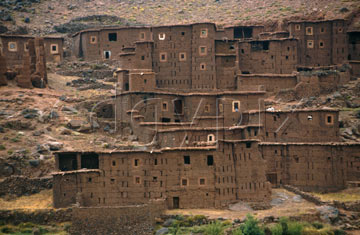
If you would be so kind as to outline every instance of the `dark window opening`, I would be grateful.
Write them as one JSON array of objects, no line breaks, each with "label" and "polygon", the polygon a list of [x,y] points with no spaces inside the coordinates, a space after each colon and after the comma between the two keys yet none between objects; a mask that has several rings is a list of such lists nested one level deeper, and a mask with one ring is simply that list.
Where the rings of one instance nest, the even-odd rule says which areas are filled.
[{"label": "dark window opening", "polygon": [[253,30],[251,27],[235,27],[234,30],[234,38],[252,38]]},{"label": "dark window opening", "polygon": [[234,50],[235,49],[234,45],[230,45],[229,48],[230,50]]},{"label": "dark window opening", "polygon": [[243,48],[242,50],[241,48],[241,53],[244,54],[245,53]]},{"label": "dark window opening", "polygon": [[81,155],[81,168],[92,169],[98,169],[99,167],[99,159],[98,154],[94,153],[85,153]]},{"label": "dark window opening", "polygon": [[269,50],[269,41],[254,41],[249,43],[251,43],[251,51]]},{"label": "dark window opening", "polygon": [[184,164],[190,164],[190,156],[184,156]]},{"label": "dark window opening", "polygon": [[250,74],[250,72],[248,71],[241,71],[242,74]]},{"label": "dark window opening", "polygon": [[331,116],[327,116],[327,121],[328,123],[332,123],[332,117]]},{"label": "dark window opening", "polygon": [[173,209],[179,209],[179,197],[173,197]]},{"label": "dark window opening", "polygon": [[116,161],[112,161],[112,166],[116,166]]},{"label": "dark window opening", "polygon": [[178,119],[173,120],[176,122],[174,123],[178,123],[182,122]]},{"label": "dark window opening", "polygon": [[187,179],[182,179],[182,184],[181,182],[182,186],[187,186]]},{"label": "dark window opening", "polygon": [[109,33],[108,36],[109,41],[117,41],[117,33]]},{"label": "dark window opening", "polygon": [[183,112],[183,105],[182,100],[175,100],[174,103],[174,110],[175,114],[182,114]]},{"label": "dark window opening", "polygon": [[200,185],[205,185],[205,179],[204,178],[200,178],[200,183],[199,181]]},{"label": "dark window opening", "polygon": [[154,165],[157,165],[158,164],[157,159],[154,159]]},{"label": "dark window opening", "polygon": [[129,91],[129,83],[125,83],[125,91]]},{"label": "dark window opening", "polygon": [[185,32],[181,32],[181,35],[184,36],[185,34]]},{"label": "dark window opening", "polygon": [[134,159],[134,166],[138,166],[139,164],[139,159]]},{"label": "dark window opening", "polygon": [[251,148],[251,142],[247,142],[246,144],[246,148]]},{"label": "dark window opening", "polygon": [[208,166],[212,166],[214,164],[214,160],[212,155],[208,155],[207,158],[207,164]]},{"label": "dark window opening", "polygon": [[110,51],[105,51],[105,59],[110,59]]},{"label": "dark window opening", "polygon": [[90,176],[88,179],[88,182],[92,182],[92,178]]},{"label": "dark window opening", "polygon": [[141,60],[145,60],[145,56],[141,56]]},{"label": "dark window opening", "polygon": [[67,154],[60,154],[58,155],[59,161],[59,170],[64,171],[78,170],[77,169],[77,160],[76,153],[71,153]]},{"label": "dark window opening", "polygon": [[166,123],[171,122],[171,119],[169,118],[161,118],[161,122],[165,122]]},{"label": "dark window opening", "polygon": [[[57,51],[57,46],[55,45],[52,46],[52,51]],[[28,47],[27,48],[28,50]]]}]

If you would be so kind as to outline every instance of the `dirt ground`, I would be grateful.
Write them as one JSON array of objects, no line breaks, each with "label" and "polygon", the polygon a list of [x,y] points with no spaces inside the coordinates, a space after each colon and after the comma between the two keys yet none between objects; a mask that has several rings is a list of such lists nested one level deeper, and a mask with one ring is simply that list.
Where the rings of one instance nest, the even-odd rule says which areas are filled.
[{"label": "dirt ground", "polygon": [[240,205],[238,210],[234,210],[202,209],[182,209],[170,210],[166,211],[166,215],[173,215],[177,214],[188,215],[203,215],[207,216],[212,219],[220,218],[232,220],[237,219],[244,219],[249,212],[259,219],[269,216],[279,217],[284,216],[291,216],[308,214],[312,214],[317,212],[316,205],[307,201],[303,199],[299,199],[295,194],[284,189],[273,189],[272,194],[272,203],[273,207],[269,209],[265,210],[260,210],[254,211],[249,208],[245,205]]}]

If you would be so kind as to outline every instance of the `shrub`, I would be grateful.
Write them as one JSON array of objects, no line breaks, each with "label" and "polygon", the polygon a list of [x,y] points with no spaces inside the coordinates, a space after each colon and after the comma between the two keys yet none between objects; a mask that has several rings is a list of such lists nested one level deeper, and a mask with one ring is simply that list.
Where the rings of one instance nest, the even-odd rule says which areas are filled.
[{"label": "shrub", "polygon": [[12,228],[8,226],[5,226],[0,229],[1,233],[10,234],[10,233],[14,233],[14,232],[13,228]]},{"label": "shrub", "polygon": [[36,226],[32,223],[30,222],[24,222],[26,223],[22,223],[18,226],[21,228],[32,228]]},{"label": "shrub", "polygon": [[207,235],[222,235],[223,233],[224,228],[220,222],[216,221],[215,222],[210,224],[206,226],[205,225],[204,234]]},{"label": "shrub", "polygon": [[255,219],[252,215],[248,214],[245,223],[240,227],[244,235],[263,235],[264,233],[264,232],[258,225],[259,222]]},{"label": "shrub", "polygon": [[0,150],[5,150],[7,148],[3,145],[0,145]]},{"label": "shrub", "polygon": [[346,235],[346,232],[340,229],[335,229],[334,231],[334,235]]},{"label": "shrub", "polygon": [[274,235],[282,235],[283,233],[282,225],[281,224],[277,224],[275,225],[270,227],[271,234]]},{"label": "shrub", "polygon": [[322,229],[324,227],[323,224],[319,223],[321,222],[316,221],[312,223],[312,226],[317,229]]},{"label": "shrub", "polygon": [[241,228],[240,227],[232,231],[232,235],[243,235]]}]

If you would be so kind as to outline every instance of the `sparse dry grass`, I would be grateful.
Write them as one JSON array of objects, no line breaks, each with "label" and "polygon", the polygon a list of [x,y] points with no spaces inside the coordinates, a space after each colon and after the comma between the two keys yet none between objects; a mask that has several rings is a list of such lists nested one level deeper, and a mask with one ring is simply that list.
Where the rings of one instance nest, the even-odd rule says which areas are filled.
[{"label": "sparse dry grass", "polygon": [[39,193],[28,196],[23,196],[18,198],[14,200],[7,201],[2,198],[0,198],[0,209],[22,209],[29,210],[44,209],[48,209],[52,208],[52,190],[44,190]]},{"label": "sparse dry grass", "polygon": [[353,201],[360,200],[360,188],[349,188],[351,189],[346,189],[338,192],[332,193],[320,194],[322,193],[312,193],[313,195],[317,196],[322,199],[320,200],[327,201],[331,201],[336,200],[342,202],[348,202]]}]

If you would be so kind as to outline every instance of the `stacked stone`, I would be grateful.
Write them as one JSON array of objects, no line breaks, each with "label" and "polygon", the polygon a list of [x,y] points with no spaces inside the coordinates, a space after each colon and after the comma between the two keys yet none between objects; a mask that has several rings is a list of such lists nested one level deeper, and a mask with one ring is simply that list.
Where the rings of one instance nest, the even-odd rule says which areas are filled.
[{"label": "stacked stone", "polygon": [[7,85],[6,75],[5,74],[7,70],[5,58],[2,55],[0,50],[0,86],[5,85]]}]

